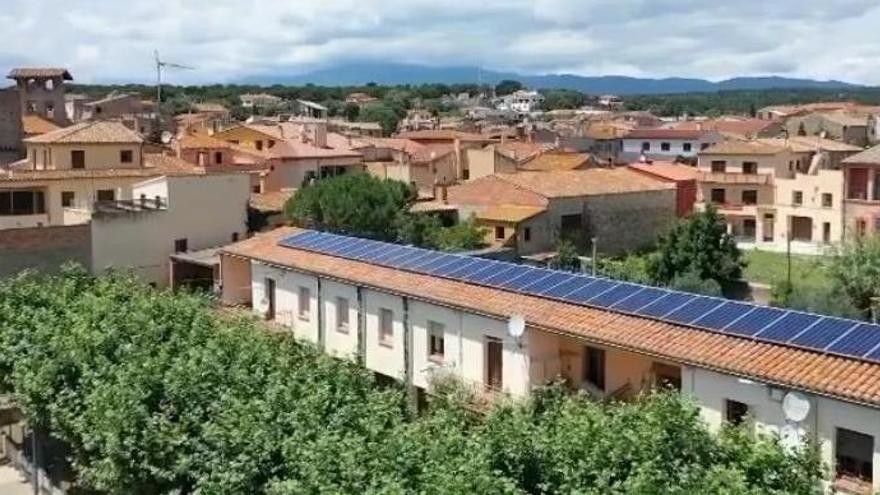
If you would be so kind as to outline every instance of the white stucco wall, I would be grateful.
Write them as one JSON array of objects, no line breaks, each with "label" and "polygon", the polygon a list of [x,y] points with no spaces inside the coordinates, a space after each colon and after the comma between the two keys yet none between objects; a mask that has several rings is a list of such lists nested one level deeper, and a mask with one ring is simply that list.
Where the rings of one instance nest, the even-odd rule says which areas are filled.
[{"label": "white stucco wall", "polygon": [[[365,300],[365,364],[367,368],[392,378],[403,380],[405,376],[404,329],[404,314],[403,299],[400,297],[372,290],[363,290],[362,294]],[[382,308],[391,310],[393,314],[392,337],[390,344],[381,343],[379,338],[380,312]]]},{"label": "white stucco wall", "polygon": [[[353,286],[324,279],[321,283],[321,297],[324,308],[324,330],[325,350],[328,354],[340,357],[356,358],[358,350],[358,298],[357,289]],[[340,331],[337,319],[337,298],[345,298],[348,302],[348,325],[347,332]]]}]

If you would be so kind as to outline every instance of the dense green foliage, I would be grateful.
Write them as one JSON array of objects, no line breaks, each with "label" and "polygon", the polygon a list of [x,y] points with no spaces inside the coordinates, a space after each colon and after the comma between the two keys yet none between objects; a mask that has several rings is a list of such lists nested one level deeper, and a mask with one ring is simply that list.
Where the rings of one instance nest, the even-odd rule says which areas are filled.
[{"label": "dense green foliage", "polygon": [[557,244],[555,251],[556,253],[549,263],[550,268],[567,271],[578,272],[582,272],[582,263],[575,243],[567,239],[561,239]]},{"label": "dense green foliage", "polygon": [[574,90],[558,89],[543,91],[545,99],[542,108],[548,111],[562,109],[578,109],[586,103],[586,96],[582,93]]},{"label": "dense green foliage", "polygon": [[870,316],[872,308],[876,308],[880,303],[877,298],[880,297],[880,236],[861,236],[842,245],[834,254],[828,268],[836,290],[848,298],[852,306],[859,310],[863,316]]},{"label": "dense green foliage", "polygon": [[733,239],[726,231],[725,225],[715,209],[710,205],[705,211],[694,214],[680,222],[659,240],[657,256],[652,258],[650,270],[652,278],[661,283],[670,283],[677,278],[692,272],[701,280],[712,279],[722,286],[741,279],[744,264],[742,256]]},{"label": "dense green foliage", "polygon": [[495,92],[497,96],[505,96],[513,93],[520,90],[524,89],[524,85],[520,82],[515,80],[503,80],[498,83],[495,87]]},{"label": "dense green foliage", "polygon": [[387,104],[382,102],[368,104],[359,110],[357,120],[363,122],[378,122],[382,128],[383,134],[387,136],[396,132],[399,120],[405,115],[405,108],[402,115],[395,112],[394,108]]},{"label": "dense green foliage", "polygon": [[255,321],[216,313],[201,296],[157,292],[119,275],[96,279],[69,268],[64,276],[49,278],[25,275],[0,283],[0,387],[20,400],[30,421],[43,426],[69,447],[80,485],[105,493],[152,494],[170,493],[369,494],[575,493],[594,494],[808,494],[816,491],[821,470],[813,448],[787,455],[774,438],[754,438],[742,430],[730,429],[713,436],[702,426],[697,409],[672,394],[655,394],[632,404],[606,406],[550,388],[529,401],[498,406],[485,417],[475,415],[452,398],[441,398],[422,416],[412,417],[398,388],[381,388],[355,364],[332,359],[285,336],[267,334]]},{"label": "dense green foliage", "polygon": [[417,197],[413,188],[400,181],[380,179],[364,173],[347,175],[319,181],[301,189],[286,203],[285,210],[287,217],[300,226],[343,234],[415,245],[423,247],[451,251],[473,250],[484,246],[484,230],[471,219],[452,225],[445,225],[435,216],[409,213],[409,208]]},{"label": "dense green foliage", "polygon": [[784,280],[772,286],[771,304],[775,306],[839,317],[858,319],[864,319],[865,313],[854,306],[851,300],[835,286],[815,286],[801,283],[800,281],[794,282],[789,286],[788,282]]}]

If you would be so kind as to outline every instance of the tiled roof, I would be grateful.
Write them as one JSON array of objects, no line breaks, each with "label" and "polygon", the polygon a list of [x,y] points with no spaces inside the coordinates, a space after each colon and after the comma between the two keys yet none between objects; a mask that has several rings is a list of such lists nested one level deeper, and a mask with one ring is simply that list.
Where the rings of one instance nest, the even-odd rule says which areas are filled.
[{"label": "tiled roof", "polygon": [[453,130],[441,130],[422,130],[399,133],[396,137],[400,138],[416,140],[446,140],[453,141],[456,139],[463,141],[490,142],[489,138],[483,135]]},{"label": "tiled roof", "polygon": [[495,145],[495,150],[515,160],[520,161],[527,160],[539,154],[544,150],[542,146],[536,143],[519,141],[506,141]]},{"label": "tiled roof", "polygon": [[230,149],[230,143],[205,134],[197,133],[190,133],[179,139],[178,144],[182,149]]},{"label": "tiled roof", "polygon": [[654,179],[626,168],[609,169],[605,168],[595,168],[582,170],[545,172],[523,171],[511,174],[496,174],[500,179],[536,193],[547,198],[575,197],[653,191],[670,189],[674,187],[666,182]]},{"label": "tiled roof", "polygon": [[378,148],[385,148],[406,153],[410,155],[412,161],[418,163],[427,163],[446,156],[454,151],[454,146],[447,144],[424,144],[409,139],[399,138],[383,138],[359,137],[354,140],[354,149],[370,146]]},{"label": "tiled roof", "polygon": [[545,212],[546,208],[541,207],[503,204],[503,205],[491,206],[477,213],[476,217],[481,220],[493,222],[504,222],[516,224]]},{"label": "tiled roof", "polygon": [[630,164],[629,168],[639,172],[649,174],[653,176],[672,181],[679,181],[696,180],[701,179],[703,175],[697,168],[687,165],[669,162],[659,162],[655,161],[650,163],[640,163]]},{"label": "tiled roof", "polygon": [[785,148],[782,146],[775,145],[771,142],[759,141],[735,140],[727,140],[716,144],[700,152],[700,155],[722,154],[725,155],[775,155],[784,152]]},{"label": "tiled roof", "polygon": [[860,153],[850,156],[843,160],[843,163],[848,164],[880,164],[880,144]]},{"label": "tiled roof", "polygon": [[652,356],[682,364],[829,396],[852,402],[880,406],[880,365],[816,352],[762,342],[634,316],[439,278],[279,246],[277,241],[300,230],[292,228],[281,228],[223,248],[223,253],[344,280],[360,285],[407,295],[412,298],[476,312],[504,320],[512,314],[522,314],[530,327],[580,338],[597,344]]},{"label": "tiled roof", "polygon": [[26,115],[22,117],[23,131],[25,135],[40,135],[60,129],[60,126],[53,122],[39,115]]},{"label": "tiled roof", "polygon": [[586,167],[591,163],[591,155],[584,153],[573,153],[550,152],[541,154],[519,166],[521,170],[538,171],[553,171],[574,170]]},{"label": "tiled roof", "polygon": [[702,138],[711,131],[701,130],[677,129],[653,128],[645,129],[633,129],[623,136],[624,139],[666,139],[675,140],[679,139],[686,140],[698,140]]},{"label": "tiled roof", "polygon": [[0,168],[0,183],[7,181],[18,181],[65,180],[84,179],[140,177],[145,178],[172,175],[170,176],[201,175],[207,174],[205,170],[178,158],[157,154],[144,154],[144,167],[105,169],[76,169],[36,170],[28,168]]},{"label": "tiled roof", "polygon": [[821,115],[826,119],[840,125],[849,127],[860,126],[868,126],[868,118],[866,114],[855,114],[843,112],[828,112]]},{"label": "tiled roof", "polygon": [[79,123],[24,140],[26,143],[43,144],[98,144],[117,143],[122,144],[141,143],[145,140],[141,135],[117,121],[102,121],[98,120]]},{"label": "tiled roof", "polygon": [[817,136],[795,136],[788,139],[780,138],[763,138],[755,140],[764,144],[789,148],[792,152],[801,153],[813,152],[819,149],[829,151],[852,152],[857,152],[863,149],[859,147],[842,142]]},{"label": "tiled roof", "polygon": [[286,190],[251,194],[249,203],[252,208],[262,212],[278,212],[283,211],[286,202],[294,195],[296,190]]},{"label": "tiled roof", "polygon": [[744,136],[753,136],[779,123],[773,120],[749,119],[722,118],[713,120],[699,121],[685,121],[676,123],[672,127],[676,129],[699,130],[710,130],[722,133]]},{"label": "tiled roof", "polygon": [[547,198],[527,188],[522,187],[501,178],[500,174],[483,177],[457,185],[448,188],[448,203],[458,205],[486,205],[509,204],[544,207],[549,204]]},{"label": "tiled roof", "polygon": [[226,107],[221,104],[217,103],[197,103],[193,105],[194,109],[198,112],[209,113],[224,113],[228,111]]},{"label": "tiled roof", "polygon": [[28,78],[62,77],[65,80],[72,80],[73,78],[67,70],[63,68],[15,68],[10,71],[7,77],[11,79]]},{"label": "tiled roof", "polygon": [[586,129],[584,137],[597,140],[609,140],[618,139],[626,135],[631,129],[610,123],[593,123]]}]

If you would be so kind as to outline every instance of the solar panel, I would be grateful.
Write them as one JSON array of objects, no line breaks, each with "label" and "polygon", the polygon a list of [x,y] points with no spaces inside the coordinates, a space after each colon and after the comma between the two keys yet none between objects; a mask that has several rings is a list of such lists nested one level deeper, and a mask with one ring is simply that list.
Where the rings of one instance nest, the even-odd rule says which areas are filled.
[{"label": "solar panel", "polygon": [[754,336],[766,339],[786,343],[806,329],[816,324],[820,321],[821,317],[802,313],[796,313],[792,312],[765,328]]},{"label": "solar panel", "polygon": [[786,314],[785,311],[774,308],[760,307],[756,307],[753,311],[734,321],[723,329],[728,332],[744,336],[750,336],[754,335]]},{"label": "solar panel", "polygon": [[664,318],[673,321],[679,322],[685,324],[689,324],[703,316],[720,307],[724,301],[715,298],[703,297],[697,296],[687,303],[677,308],[672,312],[667,314]]},{"label": "solar panel", "polygon": [[869,353],[875,346],[880,345],[880,326],[873,324],[864,323],[859,325],[831,344],[826,349],[827,351],[842,354],[862,357]]},{"label": "solar panel", "polygon": [[823,349],[836,340],[851,329],[855,328],[859,324],[849,320],[826,317],[816,324],[809,328],[805,329],[798,335],[791,339],[789,343],[805,347]]},{"label": "solar panel", "polygon": [[668,314],[694,299],[696,296],[675,292],[668,292],[666,295],[656,300],[652,303],[635,311],[637,314],[655,317],[662,317]]},{"label": "solar panel", "polygon": [[600,294],[590,300],[590,303],[605,307],[610,307],[623,299],[633,295],[643,289],[642,287],[627,283],[620,283],[615,287]]},{"label": "solar panel", "polygon": [[475,257],[446,253],[329,233],[305,231],[279,241],[279,245],[426,274],[585,305],[609,308],[617,311],[689,325],[709,330],[880,362],[880,325],[860,322],[689,294],[623,282]]}]

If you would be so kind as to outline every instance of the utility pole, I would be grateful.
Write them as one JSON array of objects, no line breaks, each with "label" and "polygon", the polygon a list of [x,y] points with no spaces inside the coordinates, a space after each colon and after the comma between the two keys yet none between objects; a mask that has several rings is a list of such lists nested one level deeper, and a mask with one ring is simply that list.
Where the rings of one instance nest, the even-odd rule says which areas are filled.
[{"label": "utility pole", "polygon": [[591,250],[592,248],[591,257],[591,275],[596,277],[597,267],[597,237],[591,237]]},{"label": "utility pole", "polygon": [[160,57],[158,50],[154,50],[154,55],[155,59],[157,80],[156,87],[156,115],[157,125],[161,128],[161,112],[162,90],[162,69],[169,68],[191,70],[195,67],[163,61]]}]

